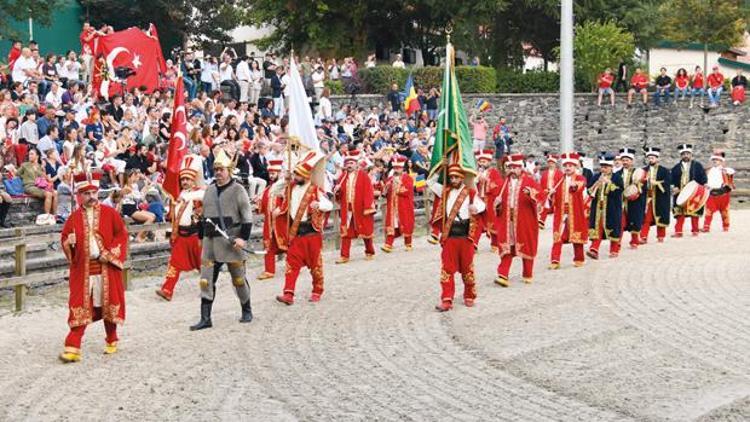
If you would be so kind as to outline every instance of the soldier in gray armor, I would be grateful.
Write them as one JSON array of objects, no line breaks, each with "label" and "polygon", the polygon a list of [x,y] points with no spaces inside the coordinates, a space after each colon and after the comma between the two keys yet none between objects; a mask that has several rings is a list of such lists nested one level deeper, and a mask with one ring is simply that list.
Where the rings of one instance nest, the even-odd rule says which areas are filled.
[{"label": "soldier in gray armor", "polygon": [[[231,178],[233,163],[221,149],[214,160],[215,182],[207,188],[203,201],[203,219],[202,260],[200,283],[201,295],[201,319],[197,324],[190,327],[191,331],[212,327],[211,310],[215,295],[217,278],[223,265],[227,265],[233,285],[241,305],[241,317],[239,321],[243,323],[251,322],[253,318],[250,300],[250,289],[246,276],[245,263],[247,242],[250,236],[252,219],[250,201],[244,187]],[[229,240],[221,233],[228,235]]]}]

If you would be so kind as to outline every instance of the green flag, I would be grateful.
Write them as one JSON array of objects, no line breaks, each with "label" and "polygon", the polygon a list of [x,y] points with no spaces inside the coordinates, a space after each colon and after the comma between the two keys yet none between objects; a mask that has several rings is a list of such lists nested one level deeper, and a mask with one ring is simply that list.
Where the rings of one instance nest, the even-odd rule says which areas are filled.
[{"label": "green flag", "polygon": [[445,166],[456,163],[460,165],[467,174],[467,179],[476,176],[476,165],[473,150],[473,141],[471,137],[466,113],[463,105],[459,88],[455,74],[455,53],[452,45],[449,41],[446,48],[445,68],[441,96],[441,102],[437,122],[437,127],[431,162],[429,177],[439,173],[439,183],[445,183],[443,176],[444,172],[437,173]]}]

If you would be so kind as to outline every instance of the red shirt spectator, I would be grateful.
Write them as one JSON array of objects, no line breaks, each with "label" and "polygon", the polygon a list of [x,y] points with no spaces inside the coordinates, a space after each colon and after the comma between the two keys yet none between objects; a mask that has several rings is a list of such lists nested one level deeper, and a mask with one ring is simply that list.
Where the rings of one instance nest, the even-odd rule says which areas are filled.
[{"label": "red shirt spectator", "polygon": [[714,69],[714,70],[708,77],[708,84],[711,89],[715,89],[723,85],[724,77],[718,70],[719,69]]},{"label": "red shirt spectator", "polygon": [[614,80],[614,76],[610,73],[609,72],[605,72],[601,74],[600,75],[598,79],[599,88],[602,89],[610,88]]},{"label": "red shirt spectator", "polygon": [[687,75],[677,75],[675,78],[675,83],[676,87],[680,89],[686,89],[689,83],[689,79]]},{"label": "red shirt spectator", "polygon": [[648,84],[648,80],[645,74],[641,74],[637,73],[632,76],[631,80],[631,84],[632,88],[638,90],[647,89]]},{"label": "red shirt spectator", "polygon": [[698,72],[693,75],[692,80],[693,81],[692,86],[695,89],[702,89],[704,86],[704,76],[702,72]]},{"label": "red shirt spectator", "polygon": [[80,36],[80,40],[82,48],[81,54],[87,53],[93,55],[95,46],[95,41],[98,36],[98,33],[88,22],[84,23],[82,32]]},{"label": "red shirt spectator", "polygon": [[8,57],[8,74],[10,74],[16,61],[21,55],[21,42],[16,41],[13,44],[9,52]]}]

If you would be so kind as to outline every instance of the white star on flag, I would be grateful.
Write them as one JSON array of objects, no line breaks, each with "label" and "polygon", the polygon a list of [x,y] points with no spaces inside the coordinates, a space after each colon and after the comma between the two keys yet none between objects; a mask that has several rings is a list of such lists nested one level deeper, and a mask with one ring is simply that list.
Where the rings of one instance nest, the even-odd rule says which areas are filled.
[{"label": "white star on flag", "polygon": [[137,68],[141,66],[140,56],[138,54],[134,54],[134,59],[133,57],[132,63],[135,69],[139,69]]}]

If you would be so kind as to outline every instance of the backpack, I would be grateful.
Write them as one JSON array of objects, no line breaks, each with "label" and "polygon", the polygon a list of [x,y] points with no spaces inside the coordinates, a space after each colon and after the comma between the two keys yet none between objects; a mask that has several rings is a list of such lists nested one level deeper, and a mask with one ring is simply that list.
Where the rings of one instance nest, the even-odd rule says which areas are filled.
[{"label": "backpack", "polygon": [[23,196],[24,192],[22,179],[19,177],[15,177],[11,179],[4,179],[3,182],[5,189],[10,196]]}]

